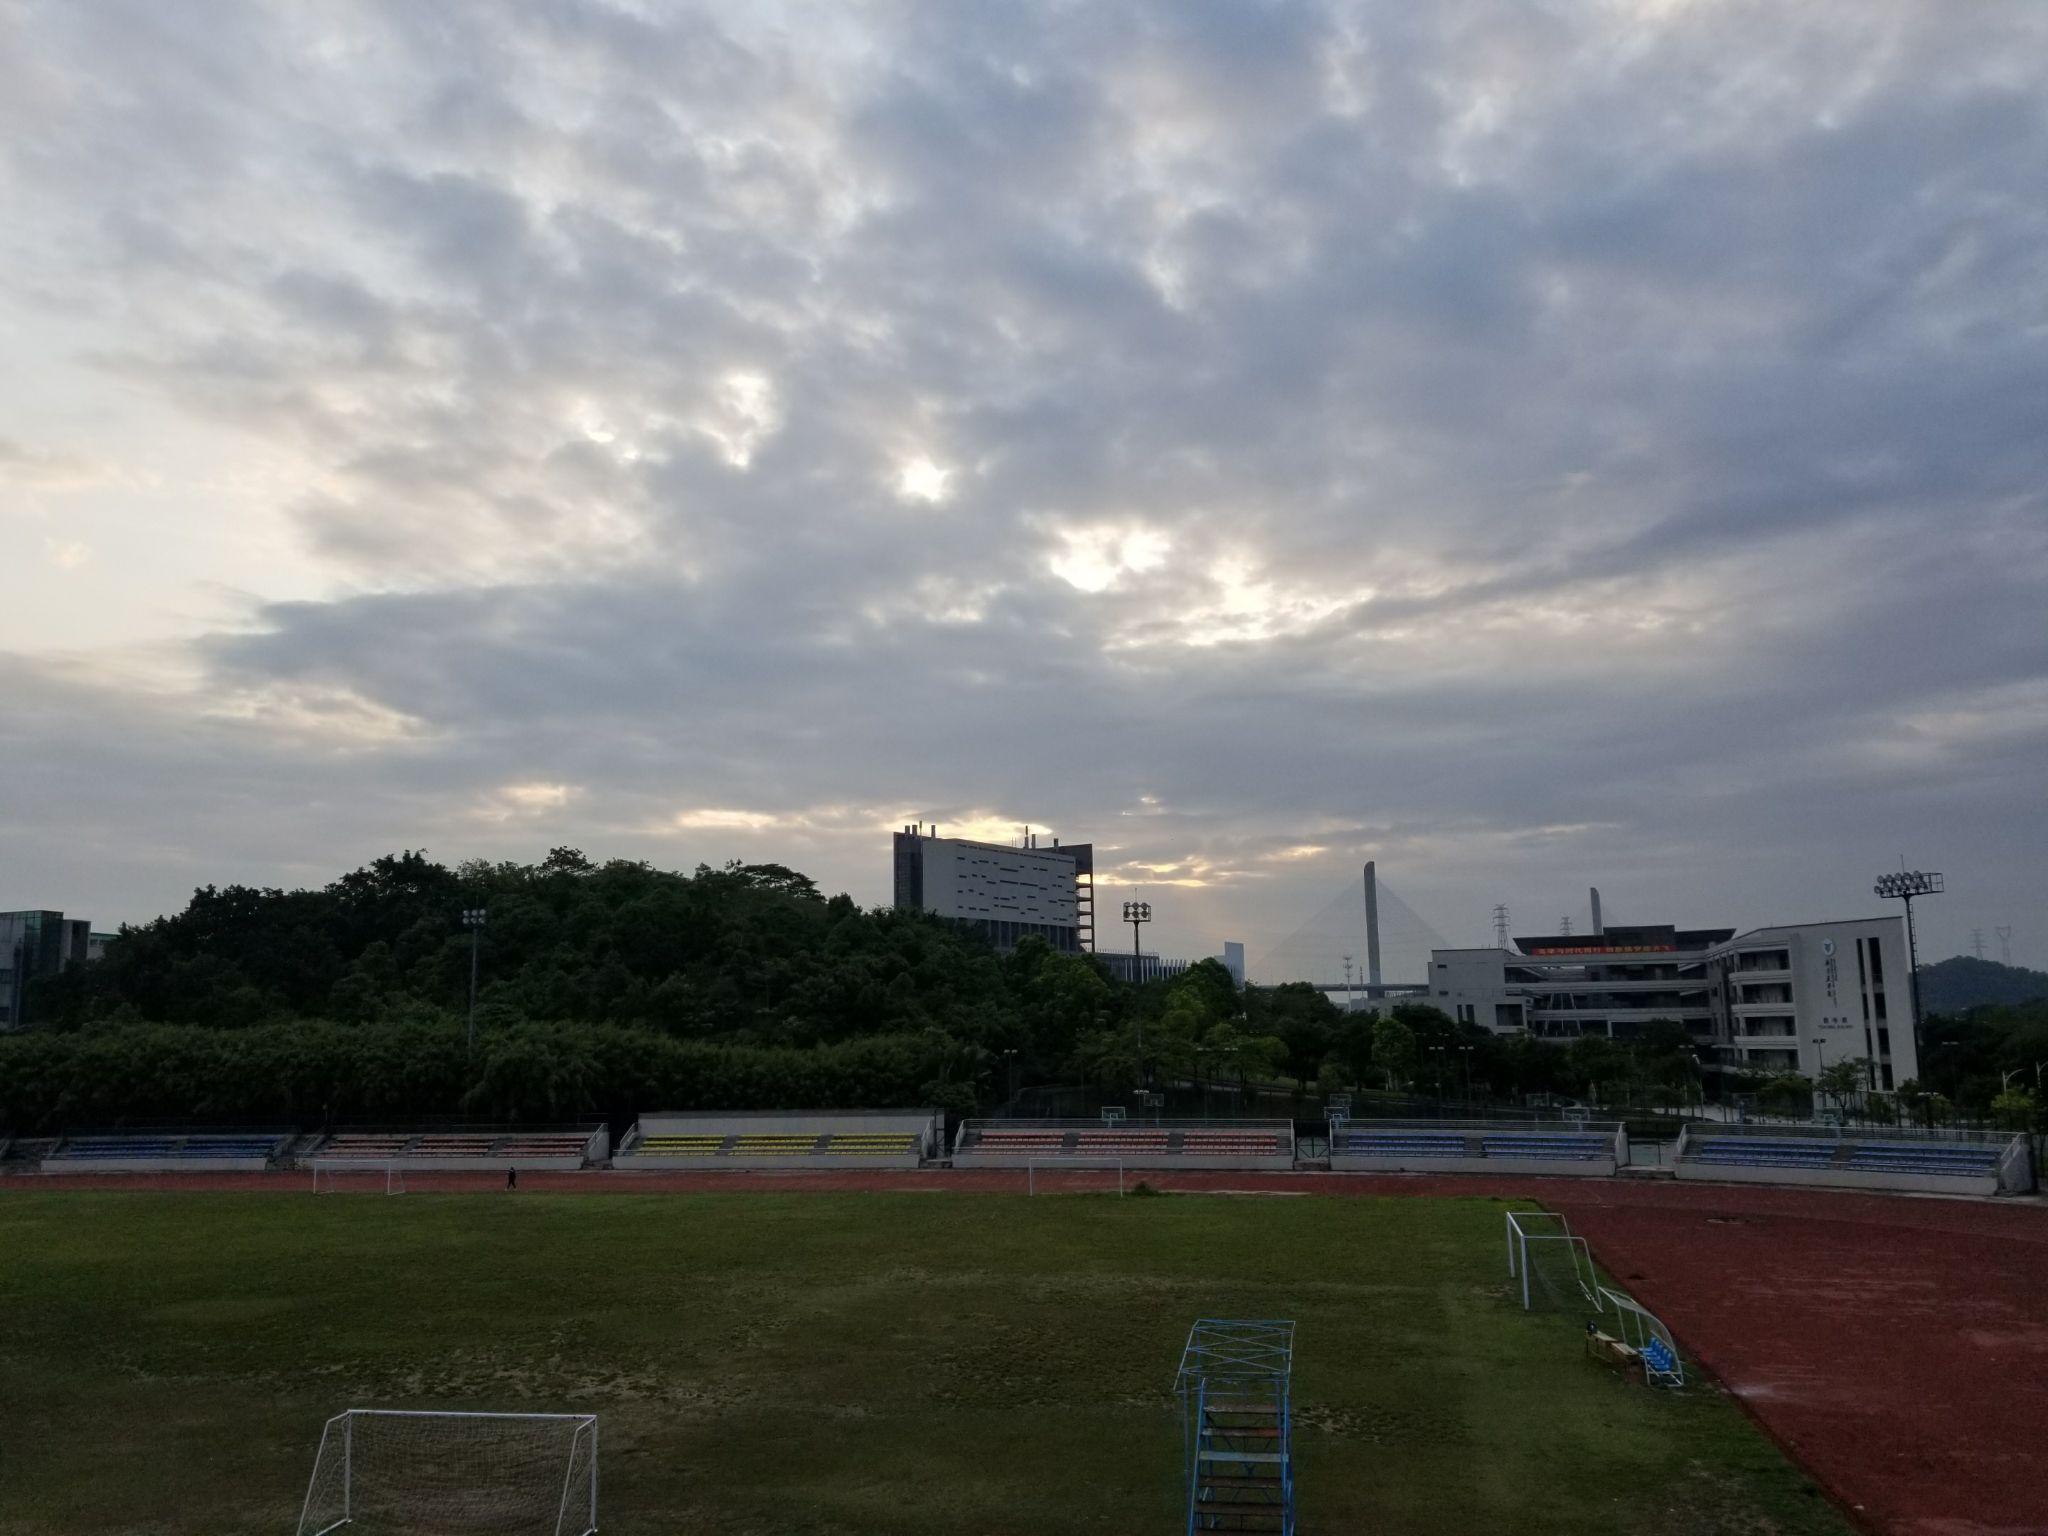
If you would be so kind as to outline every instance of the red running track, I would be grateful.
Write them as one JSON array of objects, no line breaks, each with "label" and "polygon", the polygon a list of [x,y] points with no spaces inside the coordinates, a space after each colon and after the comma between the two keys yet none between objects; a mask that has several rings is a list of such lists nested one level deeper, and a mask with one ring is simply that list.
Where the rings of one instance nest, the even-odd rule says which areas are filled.
[{"label": "red running track", "polygon": [[[1130,1172],[1167,1191],[1297,1195],[1528,1196],[1566,1214],[1592,1244],[1604,1267],[1672,1327],[1680,1341],[1861,1524],[1890,1536],[2048,1536],[2048,1207],[2037,1201],[1977,1201],[1658,1180],[1193,1172]],[[857,1190],[1022,1192],[1022,1172],[978,1170],[886,1173],[522,1173],[521,1191],[600,1193]],[[284,1190],[306,1188],[306,1176],[173,1174],[0,1178],[0,1189]],[[411,1192],[502,1192],[501,1174],[407,1173]],[[1039,1190],[1113,1190],[1114,1171],[1040,1172]]]}]

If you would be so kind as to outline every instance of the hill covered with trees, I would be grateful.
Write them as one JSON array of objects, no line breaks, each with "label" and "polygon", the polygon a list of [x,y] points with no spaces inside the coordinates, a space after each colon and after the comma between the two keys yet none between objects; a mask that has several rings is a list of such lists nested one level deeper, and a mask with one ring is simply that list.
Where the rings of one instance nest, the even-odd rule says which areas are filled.
[{"label": "hill covered with trees", "polygon": [[1986,1005],[2014,1005],[2048,1000],[2048,973],[1968,956],[1958,956],[1920,967],[1920,982],[1923,1011],[1933,1014],[1953,1015]]},{"label": "hill covered with trees", "polygon": [[[1165,984],[1131,988],[1089,960],[1030,943],[999,957],[976,932],[923,914],[863,909],[780,864],[735,864],[683,874],[558,848],[539,864],[440,864],[419,851],[384,857],[317,890],[200,888],[183,911],[118,934],[100,962],[43,980],[30,998],[31,1031],[0,1040],[0,1122],[19,1131],[152,1120],[314,1124],[465,1116],[526,1121],[630,1117],[643,1108],[938,1105],[958,1112],[1002,1096],[1011,1084],[1083,1079],[1111,1086],[1196,1068],[1243,1078],[1280,1071],[1289,1046],[1270,1032],[1305,1007],[1336,1016],[1321,994],[1260,996],[1251,1009],[1213,961]],[[472,939],[461,914],[482,908],[474,1047],[467,1032]]]}]

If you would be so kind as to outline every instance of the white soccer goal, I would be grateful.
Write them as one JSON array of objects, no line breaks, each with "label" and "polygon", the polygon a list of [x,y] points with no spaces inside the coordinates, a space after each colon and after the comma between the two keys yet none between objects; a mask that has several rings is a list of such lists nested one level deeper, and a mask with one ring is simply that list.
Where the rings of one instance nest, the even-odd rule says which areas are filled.
[{"label": "white soccer goal", "polygon": [[352,1409],[330,1419],[325,1426],[298,1528],[298,1536],[346,1531],[378,1536],[589,1536],[598,1529],[598,1427],[595,1415],[437,1412]]},{"label": "white soccer goal", "polygon": [[1558,1307],[1590,1303],[1596,1312],[1601,1309],[1602,1292],[1586,1240],[1571,1233],[1568,1220],[1554,1213],[1535,1211],[1509,1211],[1506,1216],[1508,1274],[1519,1283],[1522,1306],[1528,1311],[1539,1305]]},{"label": "white soccer goal", "polygon": [[403,1169],[394,1163],[351,1159],[347,1160],[316,1160],[312,1163],[313,1189],[316,1194],[343,1192],[402,1194],[406,1192]]}]

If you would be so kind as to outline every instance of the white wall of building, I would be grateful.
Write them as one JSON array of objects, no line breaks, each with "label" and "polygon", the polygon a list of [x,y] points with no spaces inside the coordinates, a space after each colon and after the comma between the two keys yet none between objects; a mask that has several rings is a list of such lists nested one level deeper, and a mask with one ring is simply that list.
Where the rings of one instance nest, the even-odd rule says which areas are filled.
[{"label": "white wall of building", "polygon": [[1712,961],[1717,1035],[1733,1061],[1765,1070],[1796,1071],[1808,1076],[1845,1059],[1865,1059],[1873,1065],[1869,1087],[1884,1091],[1920,1074],[1913,1034],[1909,967],[1903,921],[1898,916],[1763,928],[1739,935],[1715,951]]}]

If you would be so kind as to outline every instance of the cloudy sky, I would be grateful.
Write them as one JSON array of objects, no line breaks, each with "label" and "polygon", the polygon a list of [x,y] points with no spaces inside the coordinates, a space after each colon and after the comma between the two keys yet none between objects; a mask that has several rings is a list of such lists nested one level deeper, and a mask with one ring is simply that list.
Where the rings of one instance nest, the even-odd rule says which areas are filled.
[{"label": "cloudy sky", "polygon": [[1954,895],[1927,908],[1936,953],[2010,924],[2015,960],[2048,962],[2048,7],[2020,0],[1294,4],[228,4],[0,2],[0,907],[55,906],[106,924],[178,907],[196,882],[317,883],[383,850],[530,859],[556,843],[668,865],[775,858],[872,903],[887,898],[888,832],[913,818],[999,838],[1025,823],[1102,846],[1109,898],[1149,895],[1168,952],[1277,944],[1376,857],[1388,882],[1449,940],[1481,940],[1495,901],[1542,930],[1601,884],[1612,919],[1747,922],[1861,915],[1898,857],[1947,872]]}]

